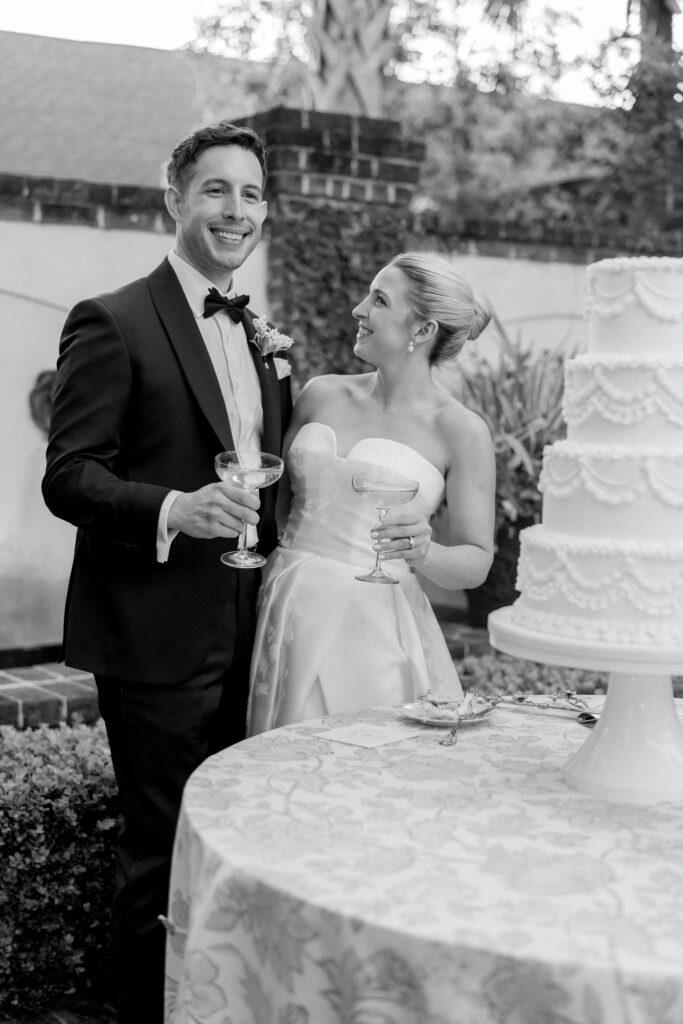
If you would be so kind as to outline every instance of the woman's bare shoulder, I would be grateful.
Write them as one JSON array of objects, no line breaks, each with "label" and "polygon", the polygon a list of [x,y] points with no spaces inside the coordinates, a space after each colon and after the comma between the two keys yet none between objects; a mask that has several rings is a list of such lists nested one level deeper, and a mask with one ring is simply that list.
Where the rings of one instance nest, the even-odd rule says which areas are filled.
[{"label": "woman's bare shoulder", "polygon": [[367,385],[370,374],[327,374],[312,378],[303,387],[297,400],[312,403],[320,401],[328,401],[337,397],[352,397],[360,394]]},{"label": "woman's bare shoulder", "polygon": [[468,408],[462,402],[450,396],[439,411],[437,418],[437,426],[441,436],[448,439],[448,447],[454,452],[461,452],[468,446],[476,445],[490,448],[493,442],[489,427],[485,421],[479,414]]},{"label": "woman's bare shoulder", "polygon": [[332,388],[343,387],[357,387],[366,385],[373,374],[369,373],[351,374],[331,373],[312,378],[305,386],[307,388],[311,386]]},{"label": "woman's bare shoulder", "polygon": [[443,403],[439,409],[438,418],[445,425],[457,426],[462,429],[480,432],[484,431],[490,435],[489,429],[484,419],[476,412],[466,406],[458,399],[450,395],[445,395]]}]

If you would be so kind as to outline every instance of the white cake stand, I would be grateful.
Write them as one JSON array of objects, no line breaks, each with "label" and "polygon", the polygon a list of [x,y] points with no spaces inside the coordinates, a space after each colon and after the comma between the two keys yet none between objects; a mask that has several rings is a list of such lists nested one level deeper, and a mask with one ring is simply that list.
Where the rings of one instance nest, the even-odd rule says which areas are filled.
[{"label": "white cake stand", "polygon": [[521,628],[511,620],[511,606],[492,612],[488,617],[490,643],[504,653],[538,662],[610,672],[607,693],[600,716],[585,742],[565,763],[562,774],[572,786],[598,798],[632,804],[650,804],[670,801],[683,802],[683,734],[674,703],[671,675],[683,673],[683,648],[634,648],[549,636]]}]

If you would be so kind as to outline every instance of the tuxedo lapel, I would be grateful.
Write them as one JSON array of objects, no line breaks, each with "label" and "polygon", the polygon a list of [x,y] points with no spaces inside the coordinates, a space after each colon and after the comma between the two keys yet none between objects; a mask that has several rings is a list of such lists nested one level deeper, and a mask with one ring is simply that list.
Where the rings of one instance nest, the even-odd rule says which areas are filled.
[{"label": "tuxedo lapel", "polygon": [[189,385],[199,405],[220,441],[224,450],[231,450],[235,447],[224,401],[210,358],[195,319],[176,276],[167,260],[165,260],[147,279],[155,307],[179,361]]},{"label": "tuxedo lapel", "polygon": [[244,326],[250,350],[261,388],[263,415],[263,428],[262,451],[279,456],[281,448],[281,431],[280,392],[276,370],[272,355],[263,358],[255,341],[255,332],[253,324],[253,314],[246,309],[244,320]]}]

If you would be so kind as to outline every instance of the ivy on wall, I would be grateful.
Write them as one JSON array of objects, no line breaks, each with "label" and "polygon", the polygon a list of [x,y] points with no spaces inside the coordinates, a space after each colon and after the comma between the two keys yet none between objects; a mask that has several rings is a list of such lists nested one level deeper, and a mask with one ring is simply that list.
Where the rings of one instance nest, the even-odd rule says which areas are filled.
[{"label": "ivy on wall", "polygon": [[370,368],[353,354],[356,330],[351,310],[367,295],[373,278],[392,257],[408,246],[407,214],[401,210],[358,207],[350,204],[343,207],[291,208],[278,214],[276,231],[271,247],[271,292],[276,318],[297,343],[290,351],[295,390],[312,377],[328,373],[352,373],[365,371]]}]

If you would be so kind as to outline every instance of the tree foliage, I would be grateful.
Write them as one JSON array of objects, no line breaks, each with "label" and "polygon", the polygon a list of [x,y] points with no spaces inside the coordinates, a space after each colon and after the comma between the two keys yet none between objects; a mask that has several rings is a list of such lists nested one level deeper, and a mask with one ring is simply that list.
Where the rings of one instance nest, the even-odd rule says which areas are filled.
[{"label": "tree foliage", "polygon": [[661,243],[661,231],[683,225],[683,200],[680,169],[683,164],[683,54],[675,52],[666,42],[649,37],[642,46],[632,35],[606,41],[593,66],[594,84],[604,100],[602,107],[577,111],[568,110],[557,146],[556,162],[572,161],[584,170],[576,177],[552,188],[502,196],[493,213],[510,218],[547,223],[550,219],[578,227],[593,225],[624,230],[638,237],[642,252]]},{"label": "tree foliage", "polygon": [[381,267],[403,248],[408,237],[406,221],[393,209],[370,206],[362,212],[350,205],[335,207],[321,205],[311,217],[309,207],[294,208],[281,212],[278,255],[282,269],[281,281],[283,314],[281,320],[287,332],[302,342],[291,349],[290,360],[293,365],[294,390],[313,376],[331,372],[345,373],[364,371],[368,368],[353,352],[356,328],[351,311],[367,292],[368,285]]},{"label": "tree foliage", "polygon": [[681,186],[681,168],[683,164],[683,54],[677,53],[665,42],[658,43],[651,38],[642,48],[640,59],[625,82],[611,81],[609,97],[618,102],[608,115],[604,110],[596,120],[592,142],[600,144],[600,158],[606,173],[603,180],[610,188],[601,194],[606,211],[638,230],[646,232],[661,221],[662,215],[673,202],[673,189]]},{"label": "tree foliage", "polygon": [[[518,56],[523,44],[522,17],[529,0],[361,0],[219,0],[215,12],[208,16],[195,19],[196,38],[189,45],[195,52],[206,52],[241,60],[261,60],[269,63],[271,99],[311,100],[311,91],[307,79],[320,63],[320,47],[316,37],[320,26],[329,25],[333,41],[339,34],[339,25],[345,19],[357,26],[344,42],[346,47],[355,33],[357,43],[368,30],[369,16],[377,8],[389,8],[382,72],[388,78],[408,73],[413,79],[418,66],[425,80],[429,80],[436,64],[451,77],[464,68],[467,60],[461,48],[468,29],[472,28],[472,10],[479,10],[479,18],[505,35]],[[500,62],[489,59],[483,72],[489,79]]]}]

